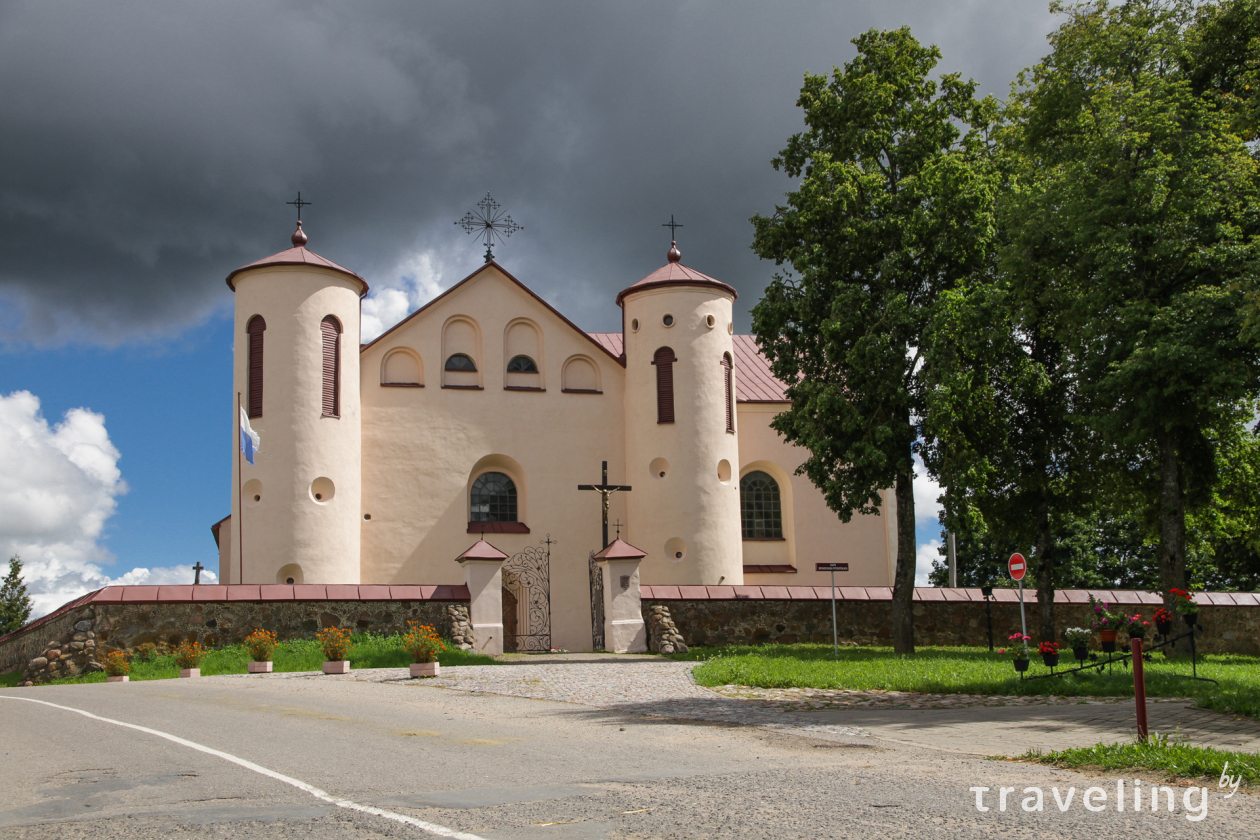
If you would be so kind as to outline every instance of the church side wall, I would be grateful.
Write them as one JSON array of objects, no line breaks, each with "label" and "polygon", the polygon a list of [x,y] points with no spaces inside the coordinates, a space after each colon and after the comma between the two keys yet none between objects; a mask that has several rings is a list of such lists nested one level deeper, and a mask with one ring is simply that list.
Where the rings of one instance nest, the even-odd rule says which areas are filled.
[{"label": "church side wall", "polygon": [[[601,547],[599,494],[577,490],[577,485],[600,483],[600,461],[608,461],[610,483],[628,483],[623,455],[623,368],[613,359],[492,267],[373,345],[361,355],[363,416],[363,513],[372,517],[361,521],[363,583],[464,582],[455,558],[482,536],[476,528],[470,533],[469,489],[474,477],[484,471],[504,472],[518,488],[518,518],[530,533],[505,533],[487,522],[485,540],[511,556],[551,536],[550,602],[553,646],[582,651],[592,645],[587,555]],[[474,322],[482,337],[475,359],[483,389],[442,387],[444,325],[457,318]],[[396,348],[408,348],[421,358],[425,375],[424,388],[381,386],[381,362]],[[540,341],[538,390],[519,390],[530,375],[505,376],[508,355],[522,352],[522,336]],[[562,388],[564,365],[576,357],[597,370],[600,393],[565,393]],[[624,494],[613,494],[609,521],[627,520]]]},{"label": "church side wall", "polygon": [[[848,562],[851,571],[836,575],[837,586],[886,586],[892,583],[887,558],[896,554],[896,547],[887,545],[890,535],[883,513],[874,515],[855,515],[849,523],[843,523],[827,505],[822,494],[806,476],[795,474],[796,469],[809,456],[805,450],[786,442],[769,424],[787,405],[780,403],[743,403],[738,406],[739,427],[740,477],[757,470],[765,471],[779,483],[784,530],[783,541],[744,541],[744,564],[771,565],[785,564],[797,567],[797,573],[779,574],[748,574],[747,584],[829,585],[829,573],[814,571],[817,562]],[[885,493],[886,502],[891,499],[891,493]]]}]

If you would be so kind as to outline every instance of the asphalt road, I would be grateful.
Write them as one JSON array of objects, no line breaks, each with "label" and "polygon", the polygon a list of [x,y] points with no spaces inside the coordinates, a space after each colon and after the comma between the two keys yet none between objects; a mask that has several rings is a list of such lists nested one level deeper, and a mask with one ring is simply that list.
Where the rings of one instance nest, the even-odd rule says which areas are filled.
[{"label": "asphalt road", "polygon": [[[450,691],[412,682],[372,683],[314,678],[278,680],[230,678],[14,689],[0,693],[0,791],[0,837],[62,840],[124,838],[427,838],[463,834],[483,838],[748,838],[1049,837],[1066,840],[1137,836],[1247,838],[1260,836],[1260,799],[1241,793],[1227,799],[1212,788],[1204,820],[1189,821],[1178,788],[1176,812],[1115,811],[1116,776],[1098,777],[869,739],[804,737],[750,727],[655,719],[561,703]],[[1090,785],[1109,791],[1106,810],[1086,811],[1079,799]],[[1045,811],[1025,813],[1019,805],[1027,786],[1044,789]],[[1050,791],[1075,786],[1077,798],[1064,813],[1056,807]],[[987,812],[978,812],[972,786],[989,787]],[[1014,786],[1005,813],[997,809],[997,789]],[[152,730],[142,731],[78,714],[69,708]]]}]

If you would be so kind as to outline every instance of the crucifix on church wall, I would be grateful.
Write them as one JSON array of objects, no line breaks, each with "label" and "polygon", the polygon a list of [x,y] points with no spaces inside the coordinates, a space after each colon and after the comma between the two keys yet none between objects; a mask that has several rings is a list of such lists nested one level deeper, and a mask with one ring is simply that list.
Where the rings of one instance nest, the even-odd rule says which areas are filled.
[{"label": "crucifix on church wall", "polygon": [[608,476],[607,461],[602,461],[602,482],[598,485],[586,484],[577,486],[579,490],[592,490],[600,493],[602,500],[602,534],[603,546],[608,546],[608,528],[609,498],[615,491],[630,491],[632,487],[623,485],[608,485]]}]

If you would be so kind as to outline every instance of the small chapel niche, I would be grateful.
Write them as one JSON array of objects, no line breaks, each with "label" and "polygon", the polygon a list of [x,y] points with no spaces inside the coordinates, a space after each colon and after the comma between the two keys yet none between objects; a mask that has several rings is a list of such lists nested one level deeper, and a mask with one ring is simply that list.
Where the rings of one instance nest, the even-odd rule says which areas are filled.
[{"label": "small chapel niche", "polygon": [[262,499],[262,483],[257,479],[251,479],[245,483],[242,489],[242,497],[247,507],[253,507],[260,503]]},{"label": "small chapel niche", "polygon": [[447,388],[460,388],[477,389],[482,386],[481,375],[482,361],[480,328],[473,320],[464,316],[454,316],[444,325],[442,342],[443,352],[442,387]]},{"label": "small chapel niche", "polygon": [[543,390],[545,386],[543,371],[543,344],[541,331],[536,324],[529,320],[523,318],[512,321],[504,331],[505,388],[512,390]]},{"label": "small chapel niche", "polygon": [[598,368],[594,361],[587,357],[579,355],[569,357],[566,361],[562,370],[562,391],[576,393],[600,393],[600,381]]},{"label": "small chapel niche", "polygon": [[687,547],[686,542],[677,536],[666,541],[665,548],[667,559],[673,562],[679,562],[686,557]]},{"label": "small chapel niche", "polygon": [[664,458],[658,458],[652,460],[649,465],[649,471],[654,478],[661,479],[666,477],[670,468],[669,462]]},{"label": "small chapel niche", "polygon": [[331,479],[324,477],[319,477],[314,480],[310,487],[310,496],[316,503],[325,504],[329,502],[334,498],[335,492],[335,486]]},{"label": "small chapel niche", "polygon": [[392,387],[423,387],[422,361],[419,356],[410,349],[399,348],[389,352],[383,359],[381,370],[381,385]]},{"label": "small chapel niche", "polygon": [[278,569],[276,577],[276,582],[280,584],[303,584],[304,578],[302,567],[298,564],[288,564]]}]

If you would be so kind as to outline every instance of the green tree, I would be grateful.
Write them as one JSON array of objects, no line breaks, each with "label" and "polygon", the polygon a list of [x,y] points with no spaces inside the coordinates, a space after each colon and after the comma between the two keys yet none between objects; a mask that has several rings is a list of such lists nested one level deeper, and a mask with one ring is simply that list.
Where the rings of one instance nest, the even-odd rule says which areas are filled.
[{"label": "green tree", "polygon": [[754,216],[754,252],[790,269],[776,275],[753,310],[754,329],[776,375],[788,385],[791,407],[772,422],[776,431],[811,454],[798,471],[810,478],[842,520],[881,508],[881,491],[894,488],[898,545],[893,604],[893,643],[898,653],[914,652],[912,603],[916,554],[913,491],[913,456],[925,405],[921,363],[925,359],[924,332],[941,293],[983,264],[991,236],[992,183],[984,163],[985,130],[996,104],[975,99],[975,85],[953,74],[929,78],[941,55],[937,47],[923,47],[905,28],[887,32],[871,30],[855,39],[858,56],[830,76],[806,75],[799,100],[807,130],[793,136],[773,165],[801,182],[772,216]]},{"label": "green tree", "polygon": [[9,633],[26,625],[32,610],[32,603],[21,575],[22,563],[19,556],[15,554],[10,559],[8,573],[0,585],[0,634]]},{"label": "green tree", "polygon": [[1240,100],[1195,85],[1193,45],[1203,18],[1189,1],[1131,0],[1112,6],[1104,2],[1052,7],[1067,13],[1067,21],[1051,36],[1052,54],[1022,77],[1011,107],[1018,111],[1021,148],[1039,164],[1045,236],[1056,242],[1049,259],[1077,301],[1063,335],[1068,335],[1081,395],[1080,413],[1122,457],[1116,468],[1132,478],[1157,527],[1160,590],[1186,586],[1186,511],[1206,499],[1217,482],[1216,442],[1210,432],[1241,421],[1241,403],[1260,388],[1260,353],[1244,322],[1247,297],[1254,289],[1259,171],[1239,128]]}]

